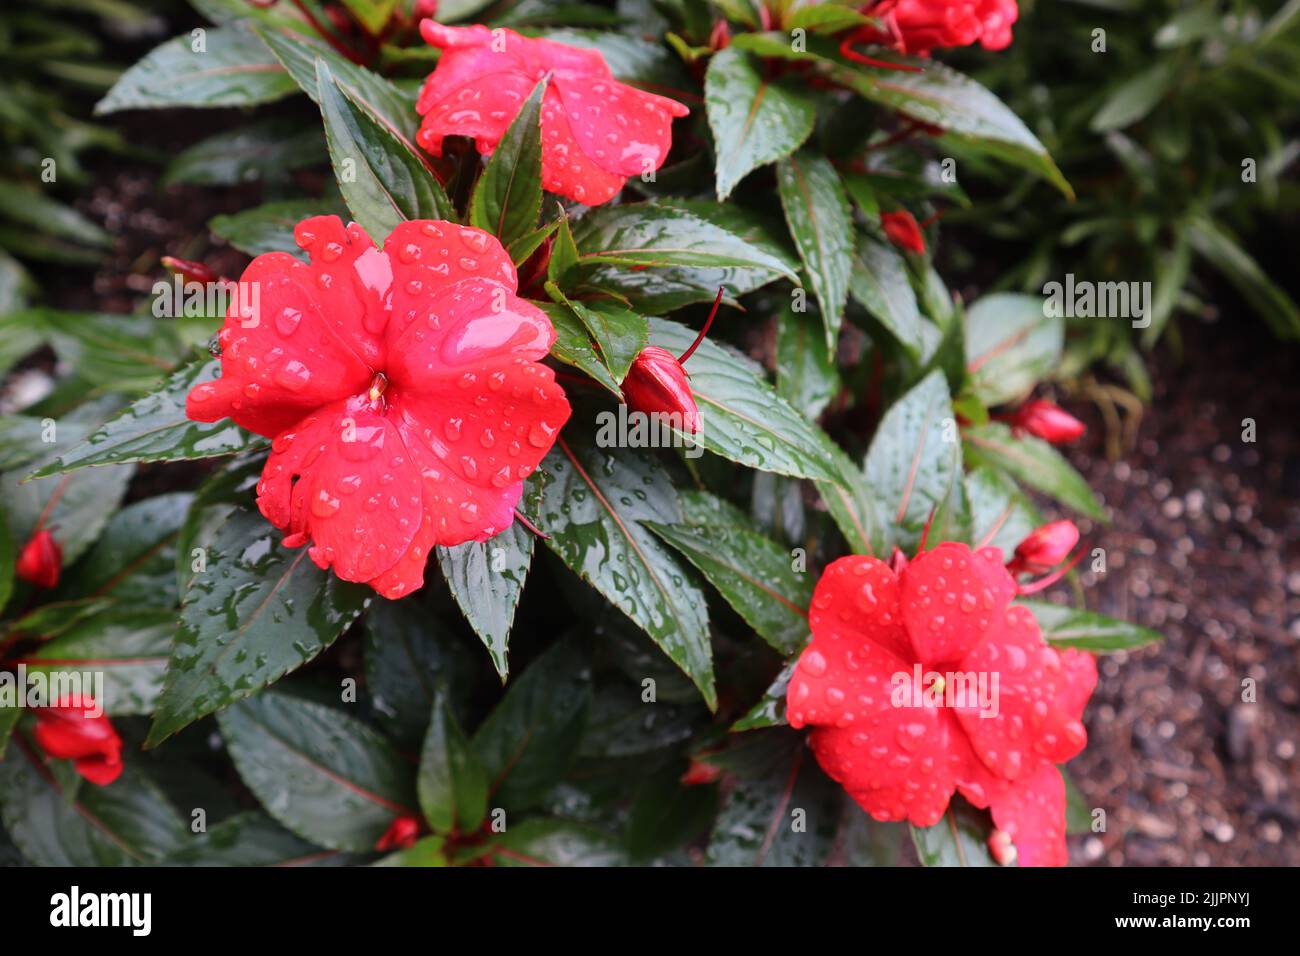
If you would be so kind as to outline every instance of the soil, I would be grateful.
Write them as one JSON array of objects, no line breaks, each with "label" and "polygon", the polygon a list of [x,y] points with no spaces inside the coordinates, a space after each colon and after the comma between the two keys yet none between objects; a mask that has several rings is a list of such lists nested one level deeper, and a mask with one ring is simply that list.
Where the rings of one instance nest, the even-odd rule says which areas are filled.
[{"label": "soil", "polygon": [[[1162,352],[1154,361],[1155,396],[1142,420],[1135,445],[1114,462],[1105,458],[1102,416],[1083,399],[1063,402],[1090,425],[1089,434],[1070,455],[1108,505],[1114,522],[1095,528],[1082,521],[1085,539],[1106,550],[1107,572],[1081,576],[1088,608],[1158,629],[1167,638],[1156,646],[1102,658],[1100,683],[1086,714],[1090,745],[1069,767],[1089,806],[1105,810],[1105,831],[1071,839],[1074,863],[1099,865],[1300,864],[1300,492],[1300,353],[1279,347],[1259,321],[1243,312],[1239,323],[1183,321],[1184,359]],[[78,205],[121,237],[117,249],[96,274],[48,274],[44,299],[51,306],[129,312],[162,273],[157,260],[163,253],[201,259],[225,274],[237,275],[247,257],[203,241],[209,217],[259,203],[258,190],[158,189],[156,169],[141,167],[107,172]],[[1243,420],[1255,421],[1254,441],[1243,440]],[[162,479],[144,470],[147,483]]]},{"label": "soil", "polygon": [[1074,862],[1119,865],[1300,865],[1300,512],[1300,354],[1279,346],[1260,321],[1242,311],[1240,321],[1203,324],[1184,319],[1185,359],[1160,354],[1153,369],[1155,396],[1144,416],[1135,447],[1112,463],[1102,452],[1102,418],[1085,403],[1066,403],[1090,424],[1089,434],[1071,456],[1110,508],[1113,524],[1084,530],[1085,537],[1106,550],[1107,572],[1083,575],[1087,605],[1098,612],[1139,622],[1166,635],[1162,644],[1102,658],[1099,685],[1086,714],[1090,745],[1069,767],[1090,806],[1106,810],[1105,831],[1073,840]]}]

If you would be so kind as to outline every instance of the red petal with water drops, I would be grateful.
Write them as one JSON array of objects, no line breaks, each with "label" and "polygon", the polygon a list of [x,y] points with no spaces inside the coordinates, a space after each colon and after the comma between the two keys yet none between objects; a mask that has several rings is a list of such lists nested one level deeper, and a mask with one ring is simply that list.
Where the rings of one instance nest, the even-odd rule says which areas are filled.
[{"label": "red petal with water drops", "polygon": [[408,549],[422,520],[420,477],[392,420],[378,411],[368,397],[362,394],[323,409],[277,437],[258,486],[258,506],[267,518],[290,535],[305,535],[312,543],[308,555],[322,569],[331,567],[341,579],[365,583],[393,566]]},{"label": "red petal with water drops", "polygon": [[899,659],[910,664],[916,657],[904,631],[899,599],[899,580],[891,568],[880,560],[870,557],[855,555],[837,560],[826,568],[815,589],[809,613],[810,628],[814,635],[827,631],[849,632],[888,650]]},{"label": "red petal with water drops", "polygon": [[221,329],[221,377],[192,389],[186,400],[186,415],[198,422],[229,418],[251,431],[272,438],[316,409],[367,389],[373,373],[363,356],[364,348],[351,341],[350,324],[337,319],[340,314],[364,315],[365,305],[350,281],[320,281],[321,274],[333,274],[303,263],[286,252],[269,252],[252,260],[239,282],[239,290]]},{"label": "red petal with water drops", "polygon": [[917,826],[932,826],[942,818],[958,782],[967,772],[973,757],[951,714],[938,707],[902,707],[887,709],[843,727],[817,727],[808,740],[822,768],[845,789],[862,808],[878,820],[907,820]]},{"label": "red petal with water drops", "polygon": [[1034,772],[1012,782],[992,788],[987,805],[997,827],[1007,833],[1017,850],[1017,861],[1020,866],[1066,866],[1069,861],[1065,829],[1066,801],[1064,779],[1055,765],[1043,761]]},{"label": "red petal with water drops", "polygon": [[663,163],[671,146],[671,120],[690,111],[675,101],[616,82],[600,52],[522,36],[507,29],[491,30],[481,25],[462,28],[447,27],[425,20],[420,30],[427,42],[444,50],[441,59],[422,89],[417,108],[423,119],[418,142],[437,156],[444,136],[459,135],[474,138],[481,153],[491,153],[540,79],[550,76],[542,110],[543,184],[550,191],[589,205],[607,201],[619,192],[627,177],[653,171]]},{"label": "red petal with water drops", "polygon": [[902,573],[900,595],[904,623],[918,659],[931,664],[950,663],[962,660],[980,641],[990,625],[999,619],[1015,593],[1015,583],[1000,561],[987,551],[973,552],[964,544],[945,542],[913,560]]}]

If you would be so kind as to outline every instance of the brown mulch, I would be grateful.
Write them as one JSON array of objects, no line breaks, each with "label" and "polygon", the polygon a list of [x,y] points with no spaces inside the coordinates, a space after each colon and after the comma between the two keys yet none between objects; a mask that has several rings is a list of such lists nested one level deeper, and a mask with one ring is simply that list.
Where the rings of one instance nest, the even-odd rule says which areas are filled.
[{"label": "brown mulch", "polygon": [[[1074,862],[1113,865],[1300,865],[1300,484],[1300,354],[1273,341],[1259,320],[1244,313],[1232,326],[1183,321],[1187,349],[1182,363],[1163,353],[1152,370],[1157,390],[1138,431],[1137,446],[1112,463],[1102,453],[1101,416],[1081,401],[1068,404],[1090,423],[1090,434],[1071,455],[1113,514],[1113,524],[1085,530],[1085,538],[1106,551],[1107,573],[1083,575],[1087,605],[1098,612],[1137,621],[1166,635],[1162,644],[1101,659],[1099,686],[1085,715],[1091,742],[1069,770],[1091,806],[1106,810],[1105,831],[1071,841]],[[1243,419],[1255,420],[1255,442],[1243,441]]]}]

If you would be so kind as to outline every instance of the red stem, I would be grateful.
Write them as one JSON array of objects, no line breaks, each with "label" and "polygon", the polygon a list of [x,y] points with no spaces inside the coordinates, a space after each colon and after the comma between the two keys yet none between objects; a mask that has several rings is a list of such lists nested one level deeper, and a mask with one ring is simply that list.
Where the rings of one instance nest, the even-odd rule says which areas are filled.
[{"label": "red stem", "polygon": [[679,364],[684,364],[692,355],[704,339],[719,310],[725,288],[720,286],[710,313],[703,327],[692,344],[678,359]]}]

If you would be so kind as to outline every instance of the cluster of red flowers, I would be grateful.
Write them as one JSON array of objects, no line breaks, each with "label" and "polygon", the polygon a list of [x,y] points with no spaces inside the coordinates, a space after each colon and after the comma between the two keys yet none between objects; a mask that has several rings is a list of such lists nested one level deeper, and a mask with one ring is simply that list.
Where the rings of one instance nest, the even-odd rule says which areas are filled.
[{"label": "cluster of red flowers", "polygon": [[[227,417],[274,441],[257,493],[260,510],[319,565],[396,598],[421,586],[430,547],[488,538],[511,524],[524,481],[551,447],[570,412],[565,395],[542,364],[556,334],[543,312],[518,296],[515,268],[495,237],[441,220],[399,225],[379,251],[359,227],[322,216],[299,224],[295,234],[311,264],[280,252],[257,256],[240,281],[260,284],[261,315],[230,311],[220,334],[222,376],[191,391],[187,413],[202,422]],[[944,543],[908,562],[853,556],[832,563],[817,586],[809,616],[813,636],[790,681],[787,710],[792,727],[813,727],[809,742],[822,766],[875,818],[936,824],[957,792],[991,813],[998,828],[991,845],[1002,860],[1015,850],[1024,864],[1064,864],[1064,784],[1056,766],[1080,752],[1087,738],[1079,717],[1097,679],[1091,656],[1047,645],[1031,612],[1013,604],[1019,573],[1041,573],[1063,561],[1079,539],[1073,524],[1058,521],[1025,539],[1008,565],[996,549]],[[609,201],[627,180],[662,165],[671,144],[671,123],[686,107],[616,82],[600,53],[484,27],[450,28],[425,20],[420,32],[444,53],[419,96],[420,144],[437,156],[447,135],[471,136],[482,154],[491,153],[540,79],[549,80],[542,106],[543,184],[552,192],[589,204]],[[910,54],[979,42],[991,50],[1007,46],[1017,13],[1015,0],[882,0],[863,8],[881,24],[856,33],[854,42],[881,42]],[[634,362],[623,387],[628,405],[648,411],[676,411],[695,429],[699,418],[682,365],[694,347],[681,357],[649,347]],[[1073,434],[1069,416],[1045,402],[1019,409],[1012,425],[1056,441]],[[82,773],[106,775],[110,748],[78,753],[51,713],[43,722],[46,752],[77,757]],[[889,212],[880,221],[891,242],[921,254],[925,248],[921,229],[909,212]],[[961,697],[945,705],[948,675],[995,677],[994,701]],[[402,818],[380,839],[380,849],[409,846],[418,836],[418,820]],[[711,778],[712,769],[692,769],[686,782]]]}]

